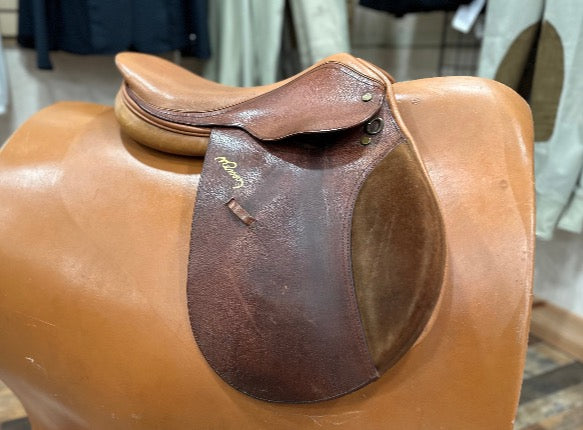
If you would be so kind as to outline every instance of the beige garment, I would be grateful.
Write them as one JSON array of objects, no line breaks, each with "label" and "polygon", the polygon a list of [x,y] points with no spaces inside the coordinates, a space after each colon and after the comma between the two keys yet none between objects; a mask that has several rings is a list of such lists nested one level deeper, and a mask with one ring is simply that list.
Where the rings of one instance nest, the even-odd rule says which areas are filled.
[{"label": "beige garment", "polygon": [[209,25],[212,56],[205,70],[205,77],[211,80],[234,86],[250,86],[267,84],[276,81],[280,54],[284,9],[284,0],[214,0],[209,3]]},{"label": "beige garment", "polygon": [[583,11],[580,0],[490,0],[488,4],[485,36],[481,56],[479,75],[494,78],[516,89],[528,100],[532,108],[535,125],[535,163],[537,202],[537,236],[543,239],[551,239],[556,226],[572,232],[581,232],[583,228],[583,185],[580,177],[583,164],[583,77]]},{"label": "beige garment", "polygon": [[5,65],[2,43],[2,39],[0,36],[0,116],[6,112],[8,105],[8,92],[7,71]]},{"label": "beige garment", "polygon": [[342,52],[350,52],[348,17],[348,6],[346,0],[290,0],[290,5],[293,17],[293,23],[299,51],[301,68],[306,68],[325,57]]}]

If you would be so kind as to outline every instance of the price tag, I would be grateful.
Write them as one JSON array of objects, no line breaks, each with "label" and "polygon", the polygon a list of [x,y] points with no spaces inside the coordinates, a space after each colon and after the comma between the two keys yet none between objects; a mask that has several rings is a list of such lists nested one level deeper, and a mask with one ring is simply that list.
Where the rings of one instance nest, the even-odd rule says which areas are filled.
[{"label": "price tag", "polygon": [[456,12],[452,21],[452,27],[457,30],[464,33],[468,33],[472,28],[485,4],[485,0],[473,0],[469,5],[463,5],[459,6]]}]

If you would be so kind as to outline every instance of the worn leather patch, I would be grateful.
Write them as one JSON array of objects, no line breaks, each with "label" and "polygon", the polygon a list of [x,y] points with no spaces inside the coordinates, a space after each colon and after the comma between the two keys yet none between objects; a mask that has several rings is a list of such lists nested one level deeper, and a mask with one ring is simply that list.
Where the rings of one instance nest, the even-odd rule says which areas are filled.
[{"label": "worn leather patch", "polygon": [[188,303],[192,328],[197,342],[208,363],[228,383],[242,392],[261,399],[278,402],[313,402],[337,397],[350,392],[374,380],[379,376],[368,349],[354,291],[351,263],[351,230],[354,205],[363,182],[375,166],[403,140],[385,103],[378,115],[384,118],[385,128],[365,146],[360,140],[364,133],[362,125],[341,132],[296,136],[274,143],[261,142],[239,129],[215,128],[212,132],[196,200],[192,230],[188,282]]},{"label": "worn leather patch", "polygon": [[565,64],[563,43],[559,34],[551,22],[545,20],[541,23],[532,24],[521,32],[511,44],[499,66],[494,79],[507,85],[514,89],[524,98],[528,101],[532,111],[534,122],[535,142],[547,142],[552,136],[556,119],[565,76]]},{"label": "worn leather patch", "polygon": [[400,145],[383,159],[367,178],[360,191],[353,214],[352,235],[352,260],[356,295],[369,349],[378,370],[382,373],[395,364],[408,351],[424,329],[433,313],[442,288],[446,255],[445,233],[439,206],[428,179],[420,165],[411,144]]}]

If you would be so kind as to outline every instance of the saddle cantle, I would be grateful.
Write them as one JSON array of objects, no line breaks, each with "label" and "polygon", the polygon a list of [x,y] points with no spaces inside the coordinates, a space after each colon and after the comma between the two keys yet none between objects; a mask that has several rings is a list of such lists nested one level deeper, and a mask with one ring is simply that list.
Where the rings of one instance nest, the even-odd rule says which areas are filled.
[{"label": "saddle cantle", "polygon": [[288,80],[264,87],[236,89],[209,82],[161,59],[140,54],[120,54],[116,60],[125,80],[116,100],[116,114],[124,132],[146,145],[169,153],[205,157],[192,223],[187,292],[191,327],[197,343],[210,366],[231,386],[258,399],[280,402],[314,402],[338,397],[374,381],[410,349],[428,322],[440,294],[445,264],[445,233],[437,199],[412,140],[399,122],[390,76],[366,62],[346,54],[332,56]]}]

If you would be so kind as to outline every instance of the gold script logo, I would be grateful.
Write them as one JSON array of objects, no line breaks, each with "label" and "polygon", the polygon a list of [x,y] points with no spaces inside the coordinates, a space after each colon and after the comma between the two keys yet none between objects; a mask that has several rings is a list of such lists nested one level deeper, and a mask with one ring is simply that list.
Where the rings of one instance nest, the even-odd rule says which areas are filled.
[{"label": "gold script logo", "polygon": [[232,188],[237,189],[244,186],[244,180],[235,170],[237,167],[237,163],[229,160],[225,157],[220,156],[213,159],[218,162],[222,167],[236,183],[237,185]]}]

